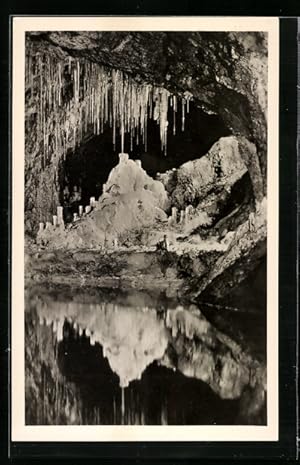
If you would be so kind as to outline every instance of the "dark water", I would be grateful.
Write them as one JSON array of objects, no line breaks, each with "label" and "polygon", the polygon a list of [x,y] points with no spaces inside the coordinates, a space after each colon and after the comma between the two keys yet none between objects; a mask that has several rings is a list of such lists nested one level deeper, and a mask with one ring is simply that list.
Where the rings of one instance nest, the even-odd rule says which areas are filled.
[{"label": "dark water", "polygon": [[263,357],[254,356],[243,344],[220,330],[195,306],[183,306],[161,294],[151,294],[136,292],[126,293],[103,289],[96,289],[85,292],[61,287],[28,290],[25,323],[26,345],[26,424],[179,424],[266,424],[266,375]]}]

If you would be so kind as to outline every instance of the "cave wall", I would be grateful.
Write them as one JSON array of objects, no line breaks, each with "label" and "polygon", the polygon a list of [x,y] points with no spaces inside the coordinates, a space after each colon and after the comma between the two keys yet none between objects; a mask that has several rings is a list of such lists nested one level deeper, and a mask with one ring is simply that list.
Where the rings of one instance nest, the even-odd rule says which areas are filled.
[{"label": "cave wall", "polygon": [[[68,75],[68,66],[76,66],[82,62],[112,70],[116,69],[127,74],[129,81],[134,79],[134,87],[149,85],[158,90],[161,99],[158,131],[162,131],[161,114],[166,112],[165,96],[170,95],[177,99],[178,106],[191,98],[195,106],[210,114],[219,116],[231,133],[242,137],[244,158],[249,171],[256,199],[260,201],[266,191],[266,145],[267,131],[266,127],[267,87],[267,37],[265,33],[181,32],[42,32],[28,33],[26,37],[26,60],[25,171],[25,215],[27,231],[34,230],[38,221],[46,221],[60,201],[59,197],[64,175],[64,160],[68,152],[73,151],[85,138],[95,134],[95,125],[87,125],[84,135],[78,125],[78,119],[83,107],[76,91],[83,86],[79,70],[77,88],[71,71]],[[62,97],[58,99],[58,108],[46,108],[45,103],[41,98],[41,82],[44,87],[56,82],[53,74],[63,65]],[[74,138],[70,132],[61,143],[58,132],[61,122],[56,120],[59,114],[75,131]],[[47,116],[47,138],[40,129],[44,123],[39,119],[44,112]],[[44,70],[50,70],[47,76]],[[54,96],[57,89],[54,85]]]}]

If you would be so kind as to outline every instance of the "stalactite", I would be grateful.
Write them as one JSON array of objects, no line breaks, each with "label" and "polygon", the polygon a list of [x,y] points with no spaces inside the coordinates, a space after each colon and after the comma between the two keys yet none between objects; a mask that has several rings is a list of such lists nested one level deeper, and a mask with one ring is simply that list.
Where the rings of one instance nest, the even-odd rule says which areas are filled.
[{"label": "stalactite", "polygon": [[173,135],[176,135],[176,120],[177,104],[177,100],[175,95],[174,95],[172,100],[173,102]]},{"label": "stalactite", "polygon": [[123,387],[121,387],[121,414],[122,424],[126,423],[125,422],[125,388]]},{"label": "stalactite", "polygon": [[[34,56],[29,54],[26,58],[26,84],[32,86],[37,85],[35,93],[37,97],[38,113],[37,140],[43,140],[44,154],[49,153],[49,140],[52,133],[54,150],[56,154],[61,153],[65,154],[68,148],[75,148],[80,142],[85,134],[92,130],[97,134],[103,133],[106,125],[112,128],[113,132],[112,140],[114,149],[116,149],[117,133],[120,137],[121,153],[125,151],[126,133],[129,137],[130,149],[132,151],[134,139],[138,145],[142,143],[147,151],[147,135],[148,119],[152,119],[157,122],[159,128],[162,152],[166,154],[168,130],[168,110],[170,105],[173,111],[173,134],[176,134],[177,97],[164,88],[146,83],[142,84],[138,83],[130,76],[119,70],[109,69],[86,60],[76,60],[70,57],[66,62],[57,59],[50,55],[38,54]],[[181,97],[182,105],[182,131],[185,125],[185,113],[189,113],[189,102],[192,97],[190,93]],[[69,82],[73,83],[71,96],[66,91]]]},{"label": "stalactite", "polygon": [[184,131],[185,125],[185,100],[183,97],[182,102],[182,131]]}]

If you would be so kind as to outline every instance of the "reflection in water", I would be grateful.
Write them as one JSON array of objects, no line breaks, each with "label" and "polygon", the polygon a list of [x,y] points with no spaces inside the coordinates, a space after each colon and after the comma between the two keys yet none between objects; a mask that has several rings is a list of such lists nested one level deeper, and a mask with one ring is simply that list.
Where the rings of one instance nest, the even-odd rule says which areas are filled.
[{"label": "reflection in water", "polygon": [[103,356],[107,357],[111,370],[119,376],[121,387],[127,387],[130,381],[141,378],[142,372],[153,361],[163,357],[168,343],[168,335],[163,321],[157,318],[156,310],[147,308],[137,308],[106,303],[100,305],[94,304],[58,303],[52,302],[45,304],[38,301],[37,309],[40,320],[52,325],[52,329],[57,335],[57,341],[63,340],[63,327],[65,319],[71,323],[75,332],[80,336],[84,331],[92,346],[96,343],[102,344]]},{"label": "reflection in water", "polygon": [[50,293],[28,298],[26,318],[26,424],[226,424],[265,423],[265,369],[236,343],[209,323],[196,306],[185,308],[174,302],[158,306],[156,300],[139,294],[109,296],[103,289],[100,295],[90,298],[76,293],[76,302],[67,295],[67,300],[61,296],[57,301]]}]

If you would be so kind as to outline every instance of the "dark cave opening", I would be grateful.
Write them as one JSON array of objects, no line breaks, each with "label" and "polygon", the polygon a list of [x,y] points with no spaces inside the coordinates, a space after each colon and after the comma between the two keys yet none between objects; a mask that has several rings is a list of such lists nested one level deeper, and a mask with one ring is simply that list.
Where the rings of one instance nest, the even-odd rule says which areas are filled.
[{"label": "dark cave opening", "polygon": [[[159,125],[153,119],[148,119],[147,140],[147,151],[141,140],[134,142],[131,151],[130,136],[125,134],[124,150],[131,159],[140,159],[143,167],[150,176],[155,177],[157,173],[162,173],[170,169],[177,168],[187,161],[199,158],[207,153],[211,147],[219,138],[230,135],[230,132],[219,115],[209,115],[204,112],[194,103],[190,101],[190,111],[185,116],[185,127],[182,131],[182,113],[178,111],[175,118],[176,134],[173,134],[174,121],[173,109],[169,107],[168,120],[168,143],[166,155],[162,152],[161,147]],[[102,192],[102,186],[106,181],[112,168],[118,164],[119,159],[118,155],[121,150],[120,135],[117,134],[115,150],[112,141],[112,128],[106,127],[101,135],[93,135],[84,139],[79,147],[67,153],[63,166],[60,186],[61,190],[60,197],[62,204],[73,206],[77,210],[79,202],[84,205],[88,204],[91,196],[98,198]]]}]

